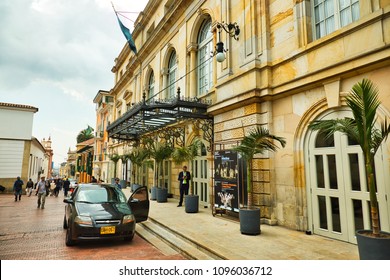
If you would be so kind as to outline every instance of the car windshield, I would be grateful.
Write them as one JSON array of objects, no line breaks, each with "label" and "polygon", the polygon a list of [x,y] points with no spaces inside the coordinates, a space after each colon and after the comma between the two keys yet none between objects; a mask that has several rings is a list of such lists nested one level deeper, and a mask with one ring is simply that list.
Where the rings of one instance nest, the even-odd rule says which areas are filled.
[{"label": "car windshield", "polygon": [[78,191],[76,199],[77,202],[92,203],[121,203],[126,202],[126,198],[124,194],[118,189],[109,187],[102,187],[98,188],[82,188]]}]

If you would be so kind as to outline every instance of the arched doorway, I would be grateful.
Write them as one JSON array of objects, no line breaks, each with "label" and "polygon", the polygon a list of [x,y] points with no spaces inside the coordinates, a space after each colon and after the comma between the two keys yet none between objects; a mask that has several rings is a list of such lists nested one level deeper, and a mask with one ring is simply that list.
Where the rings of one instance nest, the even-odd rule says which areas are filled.
[{"label": "arched doorway", "polygon": [[[360,146],[355,143],[345,135],[341,133],[335,133],[332,138],[327,139],[317,131],[309,131],[305,143],[305,157],[308,207],[309,225],[314,233],[347,242],[356,243],[355,230],[371,227],[369,200],[363,157]],[[375,157],[375,170],[377,186],[377,190],[380,212],[380,221],[382,230],[389,230],[390,204],[389,177],[388,173],[389,167],[385,148],[380,148]],[[343,110],[327,112],[317,119],[328,119],[343,118],[351,115],[349,111],[345,109]]]}]

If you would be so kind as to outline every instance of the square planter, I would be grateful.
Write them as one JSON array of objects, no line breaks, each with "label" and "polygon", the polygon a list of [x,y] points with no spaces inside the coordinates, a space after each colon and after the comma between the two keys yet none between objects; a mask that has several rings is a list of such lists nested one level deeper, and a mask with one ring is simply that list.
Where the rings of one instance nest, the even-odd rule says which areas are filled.
[{"label": "square planter", "polygon": [[199,209],[199,196],[197,195],[189,195],[185,196],[185,212],[188,213],[197,213]]},{"label": "square planter", "polygon": [[157,188],[156,194],[156,198],[157,202],[161,203],[163,202],[167,202],[167,199],[168,193],[167,189],[163,188]]}]

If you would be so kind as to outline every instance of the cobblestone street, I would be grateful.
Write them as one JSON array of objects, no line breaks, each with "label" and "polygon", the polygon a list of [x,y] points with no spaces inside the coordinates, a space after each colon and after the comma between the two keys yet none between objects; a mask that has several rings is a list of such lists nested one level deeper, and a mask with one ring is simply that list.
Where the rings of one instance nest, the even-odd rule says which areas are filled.
[{"label": "cobblestone street", "polygon": [[136,234],[132,242],[128,243],[121,240],[92,242],[81,243],[72,247],[65,246],[65,231],[62,227],[64,211],[63,195],[61,194],[57,197],[47,197],[46,202],[45,209],[37,209],[37,197],[33,195],[30,197],[23,195],[21,201],[14,202],[14,195],[0,195],[0,259],[3,260],[117,260],[128,260],[132,259],[143,260],[180,260],[185,259],[180,254],[167,256]]}]

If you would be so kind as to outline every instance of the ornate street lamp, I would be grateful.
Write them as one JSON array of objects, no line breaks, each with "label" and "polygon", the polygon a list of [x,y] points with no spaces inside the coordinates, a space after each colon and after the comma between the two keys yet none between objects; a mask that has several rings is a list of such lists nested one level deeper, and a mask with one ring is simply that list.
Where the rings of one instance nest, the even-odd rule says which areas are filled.
[{"label": "ornate street lamp", "polygon": [[239,27],[237,23],[226,23],[224,22],[220,23],[218,21],[216,27],[218,31],[218,41],[216,45],[215,50],[212,54],[216,56],[217,63],[218,62],[222,62],[224,61],[226,57],[225,52],[227,52],[228,51],[224,49],[224,45],[222,41],[221,40],[221,36],[220,34],[223,30],[236,40],[238,41],[239,37],[240,31]]}]

